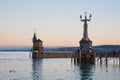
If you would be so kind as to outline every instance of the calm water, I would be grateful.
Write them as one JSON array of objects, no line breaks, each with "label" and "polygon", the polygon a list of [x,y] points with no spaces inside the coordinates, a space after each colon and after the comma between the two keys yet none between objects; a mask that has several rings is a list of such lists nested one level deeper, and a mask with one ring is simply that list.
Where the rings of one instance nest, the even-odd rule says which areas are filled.
[{"label": "calm water", "polygon": [[32,60],[34,59],[29,58],[29,52],[0,52],[0,80],[120,80],[120,68],[118,59],[114,59],[114,62],[112,58],[108,60],[108,64],[107,66],[105,62],[104,59],[102,64],[98,61],[97,60],[95,64],[84,63],[78,64],[74,64],[71,60],[70,58],[59,58],[61,59],[56,58],[52,58],[36,59]]}]

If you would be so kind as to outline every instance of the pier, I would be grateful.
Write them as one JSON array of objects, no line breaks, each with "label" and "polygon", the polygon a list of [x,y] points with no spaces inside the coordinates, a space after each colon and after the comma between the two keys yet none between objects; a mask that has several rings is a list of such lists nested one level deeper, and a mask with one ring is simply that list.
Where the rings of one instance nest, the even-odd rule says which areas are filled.
[{"label": "pier", "polygon": [[74,52],[70,51],[65,52],[67,51],[44,51],[42,54],[38,53],[36,53],[32,54],[32,57],[35,58],[71,58],[74,54]]}]

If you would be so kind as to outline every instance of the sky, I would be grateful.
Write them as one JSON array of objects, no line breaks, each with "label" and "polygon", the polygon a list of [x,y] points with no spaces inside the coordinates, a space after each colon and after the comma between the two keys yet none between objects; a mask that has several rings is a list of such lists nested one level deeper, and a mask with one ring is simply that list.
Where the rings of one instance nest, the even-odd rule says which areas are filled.
[{"label": "sky", "polygon": [[92,20],[88,22],[88,34],[89,38],[93,41],[93,45],[98,45],[109,44],[120,45],[120,0],[0,0],[0,46],[32,46],[32,39],[34,31],[34,28],[38,30],[36,33],[38,38],[39,38],[43,41],[43,45],[46,46],[79,46],[79,42],[83,36],[83,22],[80,21],[80,16],[81,14],[84,19],[85,12],[86,10],[88,18],[91,12],[92,15],[91,19]]}]

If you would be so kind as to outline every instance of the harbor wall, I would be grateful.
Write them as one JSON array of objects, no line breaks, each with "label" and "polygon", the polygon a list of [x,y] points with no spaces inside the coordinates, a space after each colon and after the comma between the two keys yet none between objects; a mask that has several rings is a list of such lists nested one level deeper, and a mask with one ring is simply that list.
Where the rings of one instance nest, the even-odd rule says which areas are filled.
[{"label": "harbor wall", "polygon": [[58,52],[60,51],[54,52],[49,51],[51,52],[49,52],[48,50],[47,52],[39,53],[33,53],[32,56],[34,58],[72,58],[70,57],[74,56],[74,52],[68,51],[67,52],[63,51],[62,53],[62,51]]}]

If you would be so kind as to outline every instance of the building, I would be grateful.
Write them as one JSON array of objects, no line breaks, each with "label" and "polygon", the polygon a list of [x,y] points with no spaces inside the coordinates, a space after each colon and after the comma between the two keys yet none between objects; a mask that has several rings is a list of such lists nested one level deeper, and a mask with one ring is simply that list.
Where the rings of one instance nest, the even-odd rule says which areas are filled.
[{"label": "building", "polygon": [[80,14],[80,18],[83,23],[84,21],[83,32],[83,38],[79,41],[80,47],[80,53],[79,51],[80,57],[80,61],[93,61],[94,62],[95,61],[94,54],[92,47],[92,42],[88,37],[88,26],[87,22],[90,21],[91,21],[91,13],[88,20],[86,14],[86,13],[85,11],[85,19],[82,19],[82,17]]},{"label": "building", "polygon": [[33,55],[40,54],[44,53],[43,52],[43,41],[39,39],[37,39],[36,34],[34,31],[33,40],[32,38],[33,46],[33,50],[32,48]]}]

